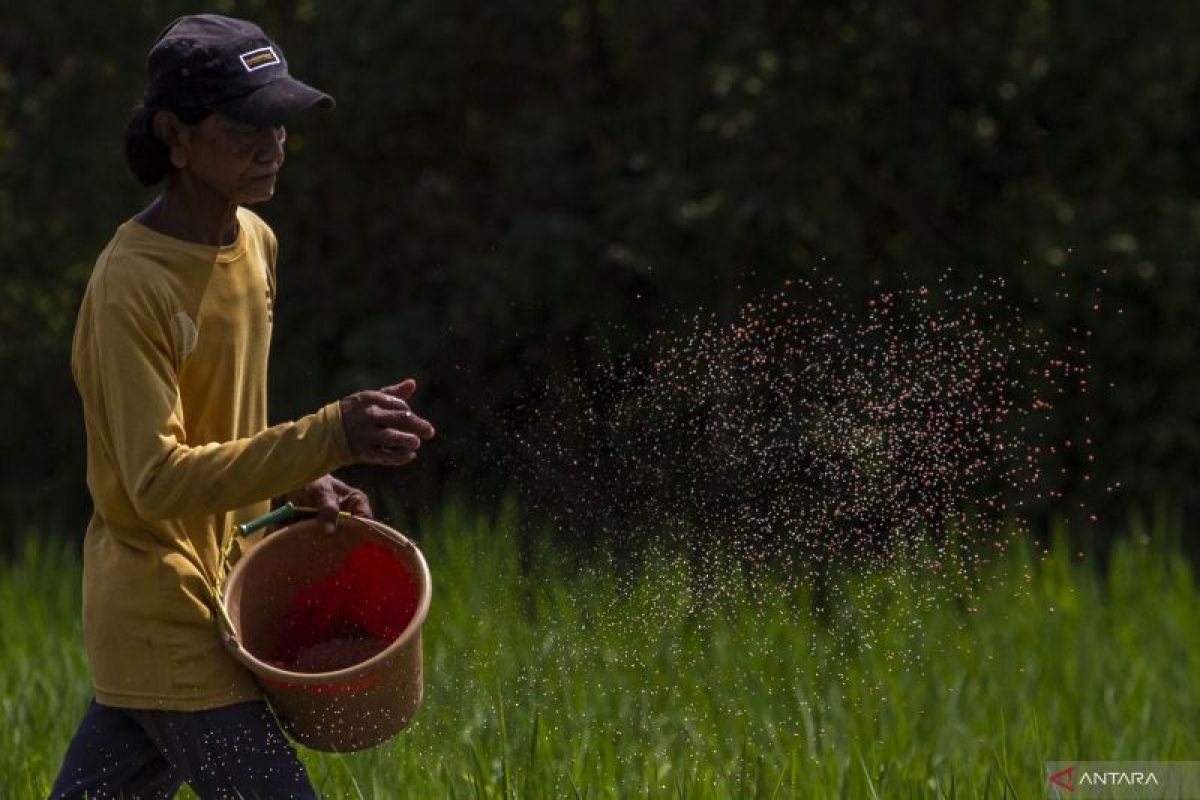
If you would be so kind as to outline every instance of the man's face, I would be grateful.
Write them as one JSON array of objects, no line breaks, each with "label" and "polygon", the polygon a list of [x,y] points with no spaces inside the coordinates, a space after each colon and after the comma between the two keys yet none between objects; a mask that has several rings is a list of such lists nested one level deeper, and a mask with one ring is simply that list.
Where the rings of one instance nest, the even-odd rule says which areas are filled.
[{"label": "man's face", "polygon": [[283,143],[287,139],[284,127],[259,126],[238,122],[219,113],[213,113],[191,128],[187,143],[187,170],[218,194],[239,206],[263,202],[272,197],[277,174],[285,159]]}]

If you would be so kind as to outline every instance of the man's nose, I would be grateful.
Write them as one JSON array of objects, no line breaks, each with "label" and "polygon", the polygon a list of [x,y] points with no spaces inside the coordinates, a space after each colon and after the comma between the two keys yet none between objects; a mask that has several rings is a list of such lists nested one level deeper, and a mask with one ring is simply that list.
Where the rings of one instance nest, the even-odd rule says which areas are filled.
[{"label": "man's nose", "polygon": [[265,142],[258,152],[260,162],[269,163],[274,161],[282,162],[285,156],[286,129],[281,126],[265,128]]}]

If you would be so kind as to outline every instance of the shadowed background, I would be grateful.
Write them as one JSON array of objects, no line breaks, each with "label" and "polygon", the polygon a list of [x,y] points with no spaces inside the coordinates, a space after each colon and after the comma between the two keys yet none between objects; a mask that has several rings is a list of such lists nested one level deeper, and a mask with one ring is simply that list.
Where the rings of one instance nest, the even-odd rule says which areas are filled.
[{"label": "shadowed background", "polygon": [[[3,504],[10,518],[58,519],[54,528],[80,532],[87,513],[81,414],[69,373],[70,328],[92,263],[116,226],[150,199],[124,167],[120,133],[141,88],[144,56],[156,32],[176,15],[209,9],[256,20],[284,48],[293,73],[337,97],[337,112],[304,117],[289,131],[288,157],[274,201],[257,209],[280,235],[279,294],[272,359],[272,420],[300,415],[348,391],[418,377],[418,407],[442,432],[417,465],[397,473],[358,470],[379,504],[397,517],[430,511],[449,493],[486,507],[511,488],[522,455],[511,447],[516,432],[537,437],[538,424],[522,415],[542,386],[565,385],[606,346],[619,349],[700,311],[732,319],[742,302],[804,270],[833,273],[853,300],[881,285],[927,283],[948,272],[965,286],[999,275],[1031,324],[1055,331],[1091,326],[1092,392],[1064,406],[1065,437],[1088,416],[1098,458],[1091,487],[1066,479],[1063,491],[1101,511],[1100,535],[1124,523],[1124,511],[1163,498],[1194,515],[1200,455],[1195,315],[1200,218],[1197,89],[1200,85],[1200,8],[1180,3],[1050,2],[951,4],[890,0],[868,3],[501,1],[491,2],[221,2],[213,6],[116,0],[100,4],[33,2],[4,11],[0,27],[0,345]],[[1088,317],[1096,289],[1103,289],[1106,313]],[[1124,488],[1113,496],[1096,490],[1115,482]]]}]

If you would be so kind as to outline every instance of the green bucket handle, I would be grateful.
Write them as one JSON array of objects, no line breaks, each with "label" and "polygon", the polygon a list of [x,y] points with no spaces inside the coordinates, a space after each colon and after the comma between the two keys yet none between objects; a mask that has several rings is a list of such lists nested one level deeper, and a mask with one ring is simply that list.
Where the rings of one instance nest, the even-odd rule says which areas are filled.
[{"label": "green bucket handle", "polygon": [[[266,526],[287,522],[298,516],[316,514],[317,509],[310,507],[298,506],[289,501],[273,511],[242,524],[235,526],[236,531],[243,537],[247,536]],[[339,511],[339,517],[348,518],[352,516],[349,512]]]}]

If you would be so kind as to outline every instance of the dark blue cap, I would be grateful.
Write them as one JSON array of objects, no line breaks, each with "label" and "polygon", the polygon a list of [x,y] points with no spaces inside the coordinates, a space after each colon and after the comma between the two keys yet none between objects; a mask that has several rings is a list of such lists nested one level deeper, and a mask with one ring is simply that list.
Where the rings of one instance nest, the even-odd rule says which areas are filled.
[{"label": "dark blue cap", "polygon": [[290,76],[282,50],[256,25],[247,21],[213,14],[182,16],[167,26],[158,36],[147,59],[148,83],[144,104],[147,108],[208,108],[239,121],[259,125],[277,125],[285,122],[297,113],[312,107],[331,108],[335,105],[332,97]]}]

